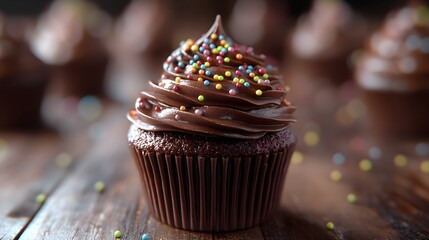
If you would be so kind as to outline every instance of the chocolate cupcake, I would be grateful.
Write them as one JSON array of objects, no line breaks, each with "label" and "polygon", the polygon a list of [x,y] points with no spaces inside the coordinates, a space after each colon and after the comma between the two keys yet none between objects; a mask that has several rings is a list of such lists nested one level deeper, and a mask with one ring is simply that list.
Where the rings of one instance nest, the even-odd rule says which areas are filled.
[{"label": "chocolate cupcake", "polygon": [[368,123],[372,132],[380,136],[392,137],[396,139],[406,137],[429,137],[429,113],[428,109],[429,103],[429,70],[428,66],[429,58],[429,9],[425,6],[408,6],[388,15],[381,29],[373,34],[358,63],[356,74],[356,80],[362,92],[368,110]]},{"label": "chocolate cupcake", "polygon": [[361,18],[354,13],[343,1],[337,0],[316,0],[312,8],[308,14],[300,18],[295,29],[291,35],[289,51],[291,56],[288,60],[289,70],[295,72],[303,72],[306,76],[314,81],[321,81],[338,85],[352,78],[352,73],[348,59],[351,53],[360,47],[368,31],[368,28]]},{"label": "chocolate cupcake", "polygon": [[286,99],[283,82],[276,69],[267,63],[263,55],[257,55],[248,47],[233,42],[224,32],[218,15],[212,28],[197,41],[187,40],[167,58],[164,64],[164,72],[157,84],[150,82],[150,90],[141,92],[136,102],[136,109],[129,112],[128,117],[132,123],[128,135],[128,141],[139,171],[145,194],[153,216],[162,222],[174,227],[188,230],[218,232],[248,228],[267,220],[273,213],[279,201],[285,176],[291,155],[297,138],[288,125],[295,120],[290,116],[295,109]]},{"label": "chocolate cupcake", "polygon": [[103,39],[108,33],[110,19],[105,13],[100,11],[96,6],[88,1],[82,0],[57,0],[50,7],[40,18],[30,39],[31,48],[36,56],[51,67],[52,75],[52,81],[49,87],[49,93],[60,96],[60,98],[72,96],[81,97],[90,94],[101,94],[103,89],[103,84],[105,69],[107,62],[107,55]]},{"label": "chocolate cupcake", "polygon": [[0,117],[0,129],[27,129],[39,126],[40,120],[40,107],[45,88],[48,78],[48,72],[46,68],[36,57],[32,55],[24,40],[25,31],[20,31],[23,27],[24,19],[17,20],[17,18],[12,20],[4,16],[0,12]]}]

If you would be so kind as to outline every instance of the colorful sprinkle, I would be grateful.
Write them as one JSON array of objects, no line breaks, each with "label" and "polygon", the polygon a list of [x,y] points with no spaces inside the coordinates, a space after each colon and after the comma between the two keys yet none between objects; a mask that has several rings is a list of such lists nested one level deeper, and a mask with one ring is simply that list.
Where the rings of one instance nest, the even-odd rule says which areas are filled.
[{"label": "colorful sprinkle", "polygon": [[180,120],[180,115],[176,114],[174,118],[177,122],[178,121]]},{"label": "colorful sprinkle", "polygon": [[326,228],[329,230],[334,230],[335,226],[333,222],[330,221],[326,223]]},{"label": "colorful sprinkle", "polygon": [[210,36],[210,38],[214,40],[215,39],[217,39],[218,35],[214,33],[213,32]]},{"label": "colorful sprinkle", "polygon": [[230,71],[226,71],[225,74],[226,77],[230,77],[231,76],[231,72]]},{"label": "colorful sprinkle", "polygon": [[198,51],[199,48],[198,45],[192,45],[191,50],[191,51],[195,52]]},{"label": "colorful sprinkle", "polygon": [[[203,64],[207,67],[211,66],[210,65],[210,62],[208,60]],[[209,60],[209,57],[208,58]],[[210,59],[211,61],[211,58]]]},{"label": "colorful sprinkle", "polygon": [[239,81],[242,85],[243,83],[244,85],[245,81],[244,79],[240,79]]},{"label": "colorful sprinkle", "polygon": [[239,78],[235,77],[233,80],[234,83],[238,83],[239,82]]},{"label": "colorful sprinkle", "polygon": [[210,81],[206,80],[205,79],[203,83],[205,86],[209,86],[210,85]]},{"label": "colorful sprinkle", "polygon": [[372,162],[367,159],[364,159],[360,161],[359,164],[359,168],[363,171],[367,172],[371,170],[372,168]]},{"label": "colorful sprinkle", "polygon": [[203,78],[200,77],[196,80],[199,82],[203,82]]},{"label": "colorful sprinkle", "polygon": [[211,75],[211,71],[207,70],[206,69],[205,74],[206,76],[210,76]]},{"label": "colorful sprinkle", "polygon": [[225,57],[224,60],[224,62],[229,63],[230,62],[230,58],[229,57]]},{"label": "colorful sprinkle", "polygon": [[407,157],[401,154],[399,154],[395,156],[393,160],[394,160],[394,164],[398,167],[402,167],[406,166],[408,161]]},{"label": "colorful sprinkle", "polygon": [[429,173],[429,160],[425,160],[421,162],[420,167],[421,171],[424,173]]},{"label": "colorful sprinkle", "polygon": [[305,133],[304,137],[304,141],[306,144],[307,145],[311,147],[318,145],[319,141],[320,141],[319,134],[317,132],[313,131],[309,131]]},{"label": "colorful sprinkle", "polygon": [[341,172],[337,170],[333,170],[330,174],[330,176],[331,180],[337,182],[341,180],[342,178],[342,174]]},{"label": "colorful sprinkle", "polygon": [[38,195],[37,195],[35,199],[36,203],[37,203],[41,204],[45,202],[47,197],[46,194],[40,194]]},{"label": "colorful sprinkle", "polygon": [[201,111],[203,110],[197,109],[194,111],[195,114],[201,116],[203,112]]},{"label": "colorful sprinkle", "polygon": [[265,73],[264,75],[263,73],[263,78],[266,79],[270,78],[269,77],[269,75]]},{"label": "colorful sprinkle", "polygon": [[257,96],[261,96],[262,95],[262,91],[259,89],[255,91],[255,93]]},{"label": "colorful sprinkle", "polygon": [[304,158],[303,159],[303,155],[302,153],[298,151],[294,151],[294,152],[291,158],[291,162],[294,164],[299,164],[303,162]]},{"label": "colorful sprinkle", "polygon": [[230,89],[229,92],[230,95],[236,95],[236,90],[232,89]]},{"label": "colorful sprinkle", "polygon": [[345,156],[341,153],[335,153],[332,158],[333,163],[337,165],[343,165],[345,161]]},{"label": "colorful sprinkle", "polygon": [[237,60],[241,60],[243,57],[243,55],[241,54],[236,54],[236,56],[235,56]]},{"label": "colorful sprinkle", "polygon": [[254,76],[253,79],[255,81],[259,81],[260,80],[259,76]]},{"label": "colorful sprinkle", "polygon": [[94,189],[95,191],[100,193],[104,191],[105,189],[105,183],[103,181],[99,181],[94,184]]},{"label": "colorful sprinkle", "polygon": [[[255,73],[251,72],[247,74],[249,74],[249,77],[253,78],[254,76],[255,78]],[[246,70],[246,74],[247,72],[249,70]],[[258,77],[258,79],[259,79],[259,78]],[[256,81],[257,81],[257,80],[256,79]]]},{"label": "colorful sprinkle", "polygon": [[122,236],[122,235],[121,231],[117,230],[114,232],[114,237],[117,238],[121,238]]},{"label": "colorful sprinkle", "polygon": [[180,106],[179,110],[181,111],[185,111],[186,109],[186,107],[182,105],[183,106]]},{"label": "colorful sprinkle", "polygon": [[350,192],[347,196],[347,200],[348,202],[353,204],[354,202],[355,204],[357,200],[357,196],[355,194],[351,193]]},{"label": "colorful sprinkle", "polygon": [[173,91],[177,92],[179,89],[180,88],[176,85],[173,86]]},{"label": "colorful sprinkle", "polygon": [[220,84],[216,84],[215,88],[218,90],[222,89],[222,85]]},{"label": "colorful sprinkle", "polygon": [[204,99],[205,99],[203,95],[199,95],[198,98],[199,101],[204,101]]},{"label": "colorful sprinkle", "polygon": [[56,158],[55,162],[57,166],[64,169],[68,168],[71,164],[73,159],[71,155],[67,153],[63,152],[63,153],[58,154]]},{"label": "colorful sprinkle", "polygon": [[220,75],[218,78],[219,81],[223,81],[224,80],[224,76]]},{"label": "colorful sprinkle", "polygon": [[144,240],[150,240],[150,239],[149,235],[145,233],[146,234],[143,234],[141,239]]},{"label": "colorful sprinkle", "polygon": [[176,81],[177,83],[181,81],[181,78],[180,77],[176,77],[175,79],[175,83]]},{"label": "colorful sprinkle", "polygon": [[250,83],[249,82],[245,82],[243,85],[246,87],[250,87]]}]

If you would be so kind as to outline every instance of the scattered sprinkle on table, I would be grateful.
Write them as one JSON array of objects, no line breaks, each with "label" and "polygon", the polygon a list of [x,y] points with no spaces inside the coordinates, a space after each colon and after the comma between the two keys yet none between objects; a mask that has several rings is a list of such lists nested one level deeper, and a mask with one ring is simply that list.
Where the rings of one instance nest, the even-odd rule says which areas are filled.
[{"label": "scattered sprinkle on table", "polygon": [[319,141],[319,134],[317,132],[313,131],[309,131],[305,133],[304,137],[304,141],[308,147],[309,146],[312,147],[318,145]]},{"label": "scattered sprinkle on table", "polygon": [[122,233],[118,230],[117,229],[114,233],[114,237],[117,238],[121,238],[122,237]]},{"label": "scattered sprinkle on table", "polygon": [[329,230],[333,230],[335,227],[334,223],[330,221],[326,223],[326,228]]},{"label": "scattered sprinkle on table", "polygon": [[35,201],[40,204],[44,203],[45,202],[47,197],[46,194],[40,194],[36,196]]},{"label": "scattered sprinkle on table", "polygon": [[420,167],[421,171],[425,173],[429,173],[429,160],[425,160],[421,162]]},{"label": "scattered sprinkle on table", "polygon": [[56,158],[55,162],[58,167],[66,169],[67,168],[71,165],[73,159],[71,155],[69,153],[63,152],[59,154],[58,154]]},{"label": "scattered sprinkle on table", "polygon": [[399,154],[394,157],[394,164],[398,167],[402,167],[406,166],[408,161],[407,157],[402,154]]},{"label": "scattered sprinkle on table", "polygon": [[145,233],[146,234],[143,234],[141,239],[144,240],[149,240],[150,239],[149,235]]},{"label": "scattered sprinkle on table", "polygon": [[360,161],[359,164],[359,168],[363,171],[367,172],[371,170],[372,168],[372,162],[367,159],[364,159]]},{"label": "scattered sprinkle on table", "polygon": [[342,177],[342,173],[340,171],[336,170],[335,170],[331,172],[330,177],[332,181],[336,181],[336,182],[340,181]]},{"label": "scattered sprinkle on table", "polygon": [[347,196],[347,201],[350,203],[355,203],[357,200],[357,196],[354,194],[353,193],[349,193]]},{"label": "scattered sprinkle on table", "polygon": [[294,164],[300,164],[303,160],[303,154],[301,152],[297,151],[295,151],[292,156],[291,161]]},{"label": "scattered sprinkle on table", "polygon": [[105,189],[105,183],[103,181],[99,181],[94,184],[94,189],[95,191],[100,193],[104,191]]}]

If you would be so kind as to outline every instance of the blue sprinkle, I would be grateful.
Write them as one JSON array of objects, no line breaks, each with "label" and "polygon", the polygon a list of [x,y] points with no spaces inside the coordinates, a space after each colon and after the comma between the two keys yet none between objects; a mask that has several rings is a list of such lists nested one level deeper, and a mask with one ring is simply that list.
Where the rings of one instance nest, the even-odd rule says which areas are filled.
[{"label": "blue sprinkle", "polygon": [[205,50],[204,47],[200,46],[202,47],[199,47],[199,52],[203,52]]},{"label": "blue sprinkle", "polygon": [[206,76],[210,76],[211,74],[212,73],[208,70],[206,70],[205,73]]},{"label": "blue sprinkle", "polygon": [[222,35],[219,35],[218,39],[219,37],[219,40],[222,40],[226,38]]},{"label": "blue sprinkle", "polygon": [[251,69],[247,69],[246,72],[248,74],[249,74],[253,71]]},{"label": "blue sprinkle", "polygon": [[209,86],[210,84],[211,83],[207,80],[204,80],[203,84],[206,86]]},{"label": "blue sprinkle", "polygon": [[193,57],[193,58],[195,61],[199,59],[199,56],[195,54]]},{"label": "blue sprinkle", "polygon": [[226,53],[227,53],[227,49],[226,48],[222,48],[221,51],[221,52]]},{"label": "blue sprinkle", "polygon": [[334,164],[339,165],[340,165],[344,164],[345,160],[345,156],[341,153],[335,153],[332,158],[332,159],[334,163]]},{"label": "blue sprinkle", "polygon": [[181,68],[185,67],[184,63],[182,62],[178,62],[178,66]]},{"label": "blue sprinkle", "polygon": [[371,149],[370,147],[368,154],[370,158],[375,159],[379,159],[382,155],[382,153],[380,149],[376,147],[372,147]]},{"label": "blue sprinkle", "polygon": [[190,65],[194,64],[196,62],[194,60],[190,60]]},{"label": "blue sprinkle", "polygon": [[233,40],[229,37],[228,36],[227,40],[230,45],[234,44],[233,43]]},{"label": "blue sprinkle", "polygon": [[168,64],[167,63],[163,64],[164,71],[165,70],[169,69],[168,68]]},{"label": "blue sprinkle", "polygon": [[145,233],[146,234],[143,234],[141,239],[144,240],[150,240],[149,235]]},{"label": "blue sprinkle", "polygon": [[206,68],[206,66],[204,64],[200,66],[200,70],[201,69],[205,70]]},{"label": "blue sprinkle", "polygon": [[243,66],[239,66],[238,68],[240,71],[244,71],[244,67]]},{"label": "blue sprinkle", "polygon": [[252,65],[248,65],[247,68],[248,69],[253,70],[253,66]]},{"label": "blue sprinkle", "polygon": [[206,43],[209,43],[211,41],[207,38],[203,40],[205,44]]},{"label": "blue sprinkle", "polygon": [[415,148],[417,154],[422,157],[429,155],[429,144],[427,143],[425,143],[421,142],[423,143],[418,143]]},{"label": "blue sprinkle", "polygon": [[267,70],[272,70],[273,68],[273,66],[271,65],[267,65]]},{"label": "blue sprinkle", "polygon": [[215,44],[212,43],[209,45],[210,49],[214,49],[216,47]]},{"label": "blue sprinkle", "polygon": [[249,82],[245,82],[244,85],[246,87],[250,87],[250,83]]}]

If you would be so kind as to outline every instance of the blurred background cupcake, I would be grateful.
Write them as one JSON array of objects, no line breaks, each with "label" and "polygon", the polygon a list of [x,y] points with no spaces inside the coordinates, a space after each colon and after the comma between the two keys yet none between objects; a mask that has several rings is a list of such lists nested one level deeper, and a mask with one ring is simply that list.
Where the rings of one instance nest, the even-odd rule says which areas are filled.
[{"label": "blurred background cupcake", "polygon": [[126,8],[115,23],[109,43],[109,50],[111,58],[108,69],[107,76],[106,89],[109,96],[118,101],[126,103],[132,103],[137,96],[136,89],[146,89],[149,80],[155,80],[160,74],[162,69],[159,67],[171,50],[172,42],[172,33],[171,28],[174,23],[172,17],[171,0],[133,0]]},{"label": "blurred background cupcake", "polygon": [[[101,95],[103,91],[104,76],[108,58],[105,46],[104,38],[108,35],[110,26],[110,19],[107,14],[98,9],[94,4],[88,1],[80,0],[59,0],[52,3],[48,10],[40,16],[36,26],[30,37],[30,43],[31,49],[36,56],[50,67],[52,77],[47,90],[47,95],[44,102],[43,111],[45,119],[49,124],[57,126],[70,118],[74,111],[69,103],[71,99],[78,99],[86,95]],[[67,107],[67,111],[63,110]]]},{"label": "blurred background cupcake", "polygon": [[358,63],[356,74],[356,81],[362,91],[368,113],[368,121],[370,132],[379,136],[383,136],[393,140],[421,137],[429,137],[429,80],[429,9],[422,5],[409,5],[388,15],[382,27],[372,35]]},{"label": "blurred background cupcake", "polygon": [[29,18],[8,17],[0,12],[0,117],[0,129],[9,129],[13,128],[26,129],[33,128],[40,125],[40,107],[43,95],[48,78],[48,72],[44,64],[37,59],[30,51],[25,42],[25,36],[26,32],[30,27],[32,22]]}]

